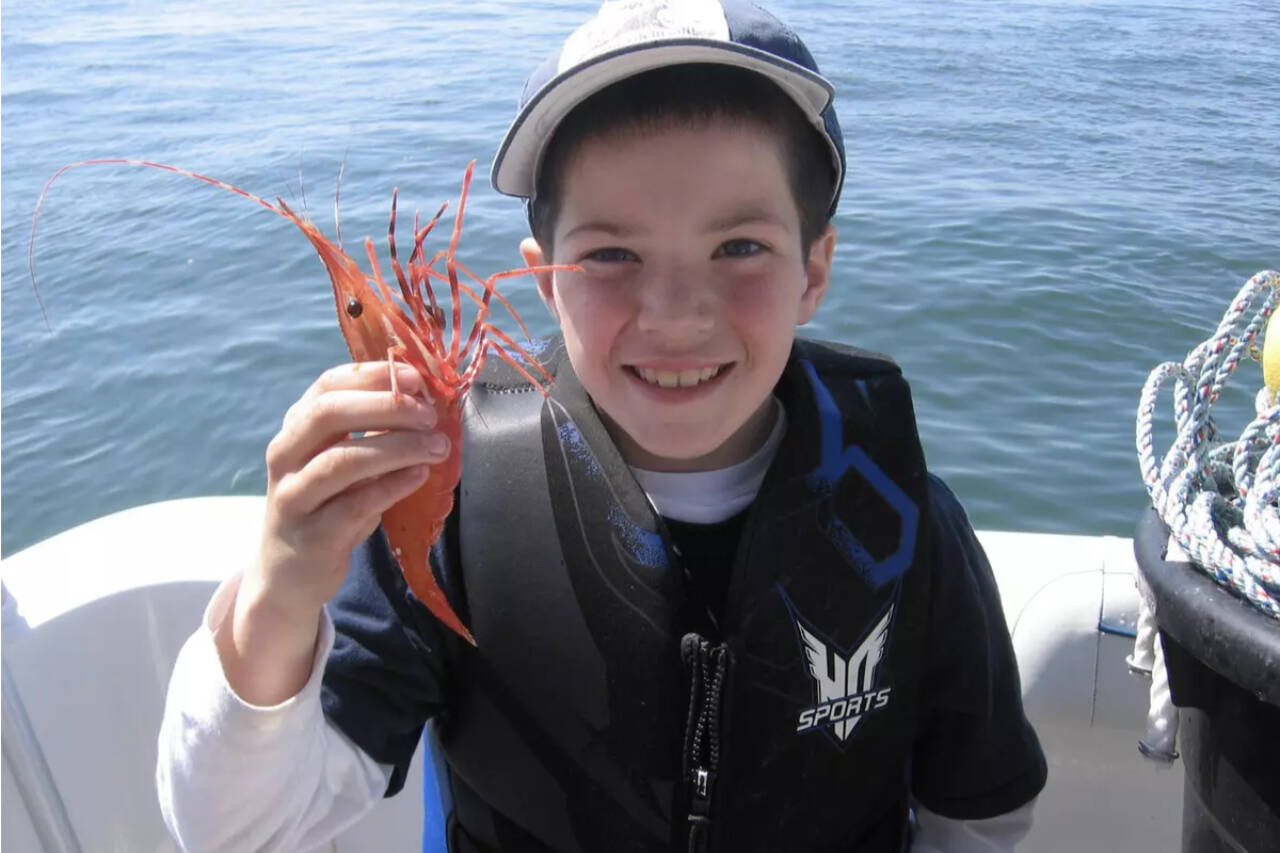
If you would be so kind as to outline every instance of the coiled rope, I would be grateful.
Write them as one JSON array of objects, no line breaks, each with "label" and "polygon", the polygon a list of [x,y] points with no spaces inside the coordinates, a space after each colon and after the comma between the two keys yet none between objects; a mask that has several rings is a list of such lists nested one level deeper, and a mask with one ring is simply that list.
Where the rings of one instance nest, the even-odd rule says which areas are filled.
[{"label": "coiled rope", "polygon": [[[1229,306],[1213,336],[1193,349],[1182,363],[1168,362],[1155,367],[1144,385],[1137,412],[1136,443],[1142,476],[1154,507],[1180,547],[1198,567],[1272,617],[1280,618],[1280,407],[1272,390],[1264,387],[1255,400],[1256,417],[1235,441],[1219,439],[1212,408],[1243,355],[1259,353],[1255,341],[1280,300],[1280,274],[1265,270],[1249,279]],[[1174,381],[1174,408],[1176,437],[1159,463],[1153,450],[1152,427],[1159,389],[1171,377]]]}]

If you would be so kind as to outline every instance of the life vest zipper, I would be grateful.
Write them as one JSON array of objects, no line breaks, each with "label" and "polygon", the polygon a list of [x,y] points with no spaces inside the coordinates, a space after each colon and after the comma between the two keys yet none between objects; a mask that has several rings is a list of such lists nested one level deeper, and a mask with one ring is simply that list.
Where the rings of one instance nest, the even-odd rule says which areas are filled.
[{"label": "life vest zipper", "polygon": [[720,754],[722,697],[729,670],[730,655],[727,643],[714,643],[695,633],[683,636],[681,647],[682,659],[690,677],[689,702],[683,753],[683,768],[689,792],[688,830],[688,853],[706,853],[710,840],[715,786],[719,772]]}]

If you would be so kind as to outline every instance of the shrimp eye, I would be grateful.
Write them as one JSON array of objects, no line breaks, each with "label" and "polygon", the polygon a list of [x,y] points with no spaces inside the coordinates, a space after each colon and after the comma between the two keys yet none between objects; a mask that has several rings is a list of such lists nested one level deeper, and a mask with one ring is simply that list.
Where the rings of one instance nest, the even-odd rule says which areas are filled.
[{"label": "shrimp eye", "polygon": [[444,323],[444,310],[439,306],[434,306],[430,308],[431,316],[438,327],[443,327]]},{"label": "shrimp eye", "polygon": [[359,318],[363,312],[363,308],[362,305],[356,297],[353,296],[348,299],[346,306],[346,312],[350,318]]}]

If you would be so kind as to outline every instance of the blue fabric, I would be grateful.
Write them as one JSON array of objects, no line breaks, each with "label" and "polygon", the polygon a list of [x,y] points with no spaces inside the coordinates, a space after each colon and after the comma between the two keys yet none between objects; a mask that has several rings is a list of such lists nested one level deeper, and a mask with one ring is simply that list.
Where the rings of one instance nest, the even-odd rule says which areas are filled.
[{"label": "blue fabric", "polygon": [[423,814],[422,853],[447,853],[447,818],[452,810],[452,796],[447,787],[442,787],[441,780],[448,779],[441,752],[434,748],[433,728],[429,724],[424,730],[420,746],[423,751],[423,782],[422,786]]}]

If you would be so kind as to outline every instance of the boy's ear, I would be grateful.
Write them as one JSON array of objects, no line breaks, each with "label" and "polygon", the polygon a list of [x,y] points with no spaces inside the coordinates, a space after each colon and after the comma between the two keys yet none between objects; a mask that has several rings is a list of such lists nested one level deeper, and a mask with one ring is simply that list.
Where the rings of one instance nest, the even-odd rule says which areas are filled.
[{"label": "boy's ear", "polygon": [[[553,286],[553,273],[547,272],[535,273],[539,293],[542,300],[558,324],[560,318],[557,311]],[[521,241],[520,251],[526,266],[532,267],[550,264],[539,243],[532,237],[526,237]]]},{"label": "boy's ear", "polygon": [[806,288],[802,296],[796,323],[802,325],[810,321],[826,294],[830,281],[834,251],[836,243],[836,228],[829,222],[810,246],[805,264]]}]

